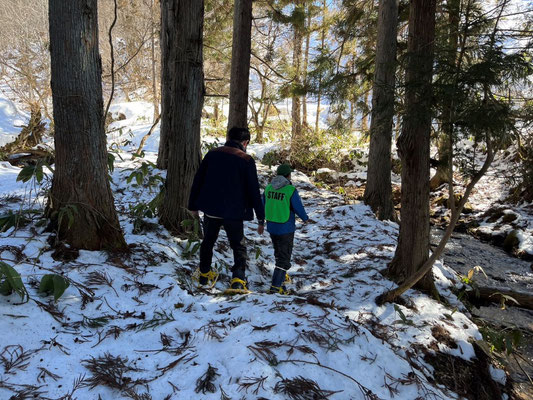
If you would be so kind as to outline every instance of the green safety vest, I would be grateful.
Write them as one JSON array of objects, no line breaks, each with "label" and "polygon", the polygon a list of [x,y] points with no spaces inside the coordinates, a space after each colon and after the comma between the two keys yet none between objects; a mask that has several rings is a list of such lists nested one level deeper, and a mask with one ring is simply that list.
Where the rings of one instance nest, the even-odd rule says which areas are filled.
[{"label": "green safety vest", "polygon": [[295,190],[295,187],[291,185],[287,185],[277,190],[273,189],[272,185],[268,185],[265,189],[265,216],[267,221],[279,223],[285,223],[289,220],[290,214],[290,210],[291,198]]}]

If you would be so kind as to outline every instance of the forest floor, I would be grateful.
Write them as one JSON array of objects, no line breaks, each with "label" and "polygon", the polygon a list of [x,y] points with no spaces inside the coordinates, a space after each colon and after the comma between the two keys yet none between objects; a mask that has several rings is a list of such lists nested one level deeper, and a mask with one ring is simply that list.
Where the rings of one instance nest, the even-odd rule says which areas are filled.
[{"label": "forest floor", "polygon": [[[297,228],[291,273],[294,296],[266,295],[274,265],[273,251],[268,235],[258,236],[255,222],[245,224],[250,261],[248,277],[253,294],[229,297],[220,294],[228,285],[232,254],[223,231],[217,243],[214,260],[221,276],[213,290],[199,290],[191,278],[198,263],[193,240],[173,237],[152,218],[139,215],[137,205],[148,203],[158,192],[156,175],[165,175],[145,162],[154,162],[158,133],[147,142],[145,157],[132,159],[131,153],[150,126],[142,121],[143,106],[124,110],[123,130],[110,137],[110,141],[122,141],[117,151],[112,186],[121,223],[131,250],[129,255],[51,249],[36,216],[24,226],[0,234],[0,260],[14,267],[21,275],[30,297],[25,303],[16,294],[0,298],[0,338],[0,398],[85,399],[244,399],[454,399],[458,398],[485,399],[503,398],[512,391],[504,371],[489,364],[480,344],[481,332],[455,294],[464,288],[463,277],[439,261],[433,270],[443,301],[439,303],[416,291],[407,291],[403,305],[376,306],[374,298],[395,285],[380,274],[394,254],[399,225],[376,220],[369,208],[359,203],[347,205],[345,196],[314,185],[307,175],[296,172],[293,178],[312,221]],[[0,214],[29,208],[42,211],[47,180],[42,187],[15,181],[21,168],[0,162]],[[39,280],[46,273],[62,274],[71,284],[57,301],[38,293]],[[261,185],[265,186],[275,170],[258,163]],[[254,146],[250,150],[260,158],[269,146]]]}]

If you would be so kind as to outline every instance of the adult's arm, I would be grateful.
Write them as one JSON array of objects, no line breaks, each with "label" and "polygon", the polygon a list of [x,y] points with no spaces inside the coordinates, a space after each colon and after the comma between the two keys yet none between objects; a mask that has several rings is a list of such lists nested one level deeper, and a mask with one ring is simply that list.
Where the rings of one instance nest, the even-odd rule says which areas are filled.
[{"label": "adult's arm", "polygon": [[248,165],[247,172],[247,188],[249,192],[248,194],[251,198],[253,207],[257,218],[260,224],[264,224],[265,216],[264,206],[263,202],[261,198],[258,179],[256,166],[255,161],[251,158]]},{"label": "adult's arm", "polygon": [[202,186],[203,185],[208,165],[208,158],[209,152],[201,162],[198,170],[195,175],[191,189],[189,200],[188,209],[191,211],[198,211],[198,200]]}]

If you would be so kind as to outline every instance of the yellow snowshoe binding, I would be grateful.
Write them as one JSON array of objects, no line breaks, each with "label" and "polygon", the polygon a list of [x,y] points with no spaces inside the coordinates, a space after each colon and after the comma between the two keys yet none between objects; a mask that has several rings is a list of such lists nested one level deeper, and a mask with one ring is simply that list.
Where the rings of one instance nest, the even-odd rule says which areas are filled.
[{"label": "yellow snowshoe binding", "polygon": [[214,287],[219,277],[219,273],[215,270],[211,270],[206,273],[202,273],[198,267],[194,272],[192,276],[192,280],[197,283],[198,287],[202,287],[210,289]]},{"label": "yellow snowshoe binding", "polygon": [[247,282],[241,279],[237,278],[233,278],[230,283],[230,287],[223,293],[228,295],[241,294],[245,294],[250,293],[250,291],[247,287]]},{"label": "yellow snowshoe binding", "polygon": [[268,294],[279,294],[286,295],[290,294],[290,293],[285,286],[286,285],[281,285],[280,287],[272,286],[271,285],[268,291]]}]

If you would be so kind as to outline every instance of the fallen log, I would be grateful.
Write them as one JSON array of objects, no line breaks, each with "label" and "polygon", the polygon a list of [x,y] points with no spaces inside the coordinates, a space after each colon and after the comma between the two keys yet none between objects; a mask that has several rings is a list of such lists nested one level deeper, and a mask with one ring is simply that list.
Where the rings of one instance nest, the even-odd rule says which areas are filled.
[{"label": "fallen log", "polygon": [[35,164],[36,161],[40,159],[47,159],[48,164],[51,165],[54,163],[54,155],[49,151],[41,149],[29,149],[17,153],[9,154],[6,161],[8,161],[11,165],[16,166],[31,164]]},{"label": "fallen log", "polygon": [[506,287],[478,287],[476,291],[468,292],[469,300],[473,303],[495,303],[507,306],[514,306],[523,308],[533,310],[533,294],[526,292],[514,290]]}]

